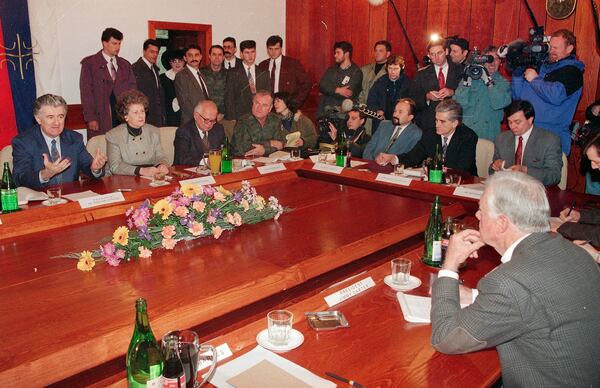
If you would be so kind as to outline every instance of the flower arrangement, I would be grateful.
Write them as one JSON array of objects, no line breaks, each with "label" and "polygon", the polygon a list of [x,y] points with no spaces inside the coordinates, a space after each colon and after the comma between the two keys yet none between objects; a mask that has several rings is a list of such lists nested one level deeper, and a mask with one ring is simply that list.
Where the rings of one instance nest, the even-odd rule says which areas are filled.
[{"label": "flower arrangement", "polygon": [[285,211],[274,196],[265,201],[247,181],[243,181],[240,191],[230,192],[222,187],[202,186],[191,184],[182,185],[169,196],[158,201],[153,206],[148,199],[136,208],[132,207],[125,213],[127,226],[119,226],[114,232],[111,240],[103,244],[95,251],[85,251],[68,256],[78,258],[77,269],[90,272],[98,261],[106,261],[109,265],[116,266],[133,258],[150,258],[153,250],[161,247],[171,251],[181,239],[193,239],[211,235],[217,240],[225,230],[232,230],[244,224],[253,224],[269,219],[277,219]]}]

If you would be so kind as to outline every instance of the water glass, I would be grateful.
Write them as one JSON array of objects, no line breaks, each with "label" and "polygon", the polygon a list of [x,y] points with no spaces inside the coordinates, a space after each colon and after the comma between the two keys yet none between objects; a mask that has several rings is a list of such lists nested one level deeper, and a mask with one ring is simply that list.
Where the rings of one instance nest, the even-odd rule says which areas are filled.
[{"label": "water glass", "polygon": [[287,345],[290,339],[293,317],[293,313],[287,310],[275,310],[267,313],[268,327],[268,339],[271,344],[276,345]]},{"label": "water glass", "polygon": [[394,174],[400,176],[404,175],[404,164],[398,163],[400,164],[395,165],[394,168]]},{"label": "water glass", "polygon": [[392,275],[392,283],[399,285],[407,285],[410,281],[411,261],[407,259],[403,258],[396,258],[391,261]]},{"label": "water glass", "polygon": [[291,149],[291,158],[295,160],[296,160],[301,158],[301,149],[297,147]]},{"label": "water glass", "polygon": [[321,151],[318,155],[318,162],[324,164],[328,163],[327,162],[328,155],[330,155],[330,152],[328,151]]},{"label": "water glass", "polygon": [[60,203],[61,199],[62,189],[60,185],[55,185],[47,187],[48,203],[51,205],[56,205]]}]

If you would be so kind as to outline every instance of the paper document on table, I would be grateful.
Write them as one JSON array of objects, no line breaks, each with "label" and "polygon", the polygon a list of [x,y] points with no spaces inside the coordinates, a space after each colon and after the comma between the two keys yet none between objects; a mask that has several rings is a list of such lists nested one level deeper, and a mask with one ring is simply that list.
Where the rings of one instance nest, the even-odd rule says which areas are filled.
[{"label": "paper document on table", "polygon": [[282,151],[275,151],[269,155],[269,159],[275,160],[274,161],[274,162],[281,161],[286,161],[291,159],[291,154],[290,152]]},{"label": "paper document on table", "polygon": [[463,185],[456,187],[453,193],[454,195],[466,197],[470,198],[479,199],[482,195],[485,189],[485,185],[481,183],[477,183],[475,184],[471,184]]},{"label": "paper document on table", "polygon": [[288,134],[286,136],[287,143],[286,143],[285,147],[295,147],[296,145],[297,140],[301,138],[301,134],[300,131],[296,131]]},{"label": "paper document on table", "polygon": [[81,199],[92,197],[99,195],[99,194],[94,192],[90,190],[87,190],[87,191],[76,193],[62,195],[63,198],[66,198],[72,201],[77,201]]},{"label": "paper document on table", "polygon": [[431,299],[430,297],[425,297],[407,294],[400,292],[397,293],[397,298],[400,304],[404,318],[407,322],[420,323],[430,323]]},{"label": "paper document on table", "polygon": [[217,387],[235,388],[240,387],[278,387],[285,386],[286,388],[295,387],[337,387],[334,383],[318,376],[304,368],[282,357],[259,346],[247,353],[216,368],[215,373],[210,382]]},{"label": "paper document on table", "polygon": [[423,171],[421,168],[405,168],[403,173],[405,176],[412,177],[420,177],[424,176]]},{"label": "paper document on table", "polygon": [[31,201],[40,201],[48,199],[47,193],[42,192],[33,190],[23,186],[17,188],[18,205],[24,205]]}]

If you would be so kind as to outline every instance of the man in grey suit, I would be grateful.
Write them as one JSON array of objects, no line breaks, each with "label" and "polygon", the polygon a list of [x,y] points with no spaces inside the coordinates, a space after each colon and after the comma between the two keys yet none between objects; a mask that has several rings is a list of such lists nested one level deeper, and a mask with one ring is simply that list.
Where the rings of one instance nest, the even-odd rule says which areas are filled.
[{"label": "man in grey suit", "polygon": [[420,128],[413,123],[416,106],[413,100],[408,98],[404,98],[397,101],[394,111],[392,121],[386,120],[382,121],[378,131],[376,131],[366,146],[363,155],[363,159],[376,160],[380,165],[385,165],[390,163],[397,164],[397,159],[396,155],[409,152],[421,138],[422,132]]},{"label": "man in grey suit", "polygon": [[521,171],[534,177],[546,185],[554,185],[559,183],[561,178],[562,158],[561,142],[559,137],[548,131],[533,126],[535,115],[534,108],[530,102],[522,100],[514,100],[505,110],[508,123],[511,131],[502,132],[496,137],[493,161],[489,169],[490,174],[502,170]]},{"label": "man in grey suit", "polygon": [[200,47],[195,45],[190,45],[186,50],[185,54],[186,66],[176,74],[174,83],[177,97],[181,110],[181,125],[183,125],[192,119],[195,106],[200,101],[206,100],[210,98],[206,81],[203,74],[199,70],[202,58],[202,52]]},{"label": "man in grey suit", "polygon": [[[544,187],[538,180],[520,172],[499,172],[491,177],[479,203],[479,231],[466,230],[452,236],[445,260],[432,289],[432,344],[438,351],[448,354],[460,354],[496,346],[500,358],[503,385],[507,387],[534,387],[597,386],[600,380],[600,270],[589,254],[580,247],[558,235],[548,233],[550,210]],[[500,265],[479,281],[477,290],[459,286],[458,275],[459,266],[469,257],[477,257],[477,250],[486,244],[491,246],[502,255]],[[461,303],[471,304],[461,310]]]}]

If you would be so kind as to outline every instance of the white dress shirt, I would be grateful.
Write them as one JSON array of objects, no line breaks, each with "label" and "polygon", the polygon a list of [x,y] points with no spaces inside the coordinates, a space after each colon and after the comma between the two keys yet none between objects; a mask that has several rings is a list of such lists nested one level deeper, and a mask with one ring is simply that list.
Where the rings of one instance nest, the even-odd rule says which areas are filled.
[{"label": "white dress shirt", "polygon": [[[523,138],[521,164],[522,165],[523,158],[526,147],[527,142],[530,137],[533,127],[533,124],[521,137]],[[514,150],[515,148],[515,155],[517,149],[519,140],[519,136],[515,136],[515,145]]]},{"label": "white dress shirt", "polygon": [[110,76],[110,70],[109,66],[110,66],[111,59],[115,59],[112,62],[116,72],[117,70],[118,72],[118,64],[116,58],[116,56],[112,56],[112,57],[108,55],[103,51],[102,50],[102,55],[107,62],[107,69]]}]

